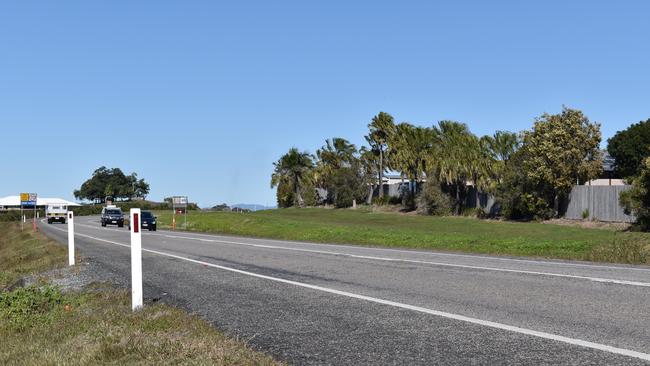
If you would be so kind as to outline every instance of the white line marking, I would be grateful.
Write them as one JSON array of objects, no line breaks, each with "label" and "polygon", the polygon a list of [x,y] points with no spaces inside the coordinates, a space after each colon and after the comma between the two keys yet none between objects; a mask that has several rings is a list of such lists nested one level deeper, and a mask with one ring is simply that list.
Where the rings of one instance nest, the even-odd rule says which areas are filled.
[{"label": "white line marking", "polygon": [[[247,240],[252,240],[268,242],[273,242],[285,244],[291,244],[311,246],[319,246],[340,247],[359,250],[379,251],[383,251],[412,254],[416,253],[435,256],[462,257],[476,259],[482,259],[528,263],[543,265],[554,265],[572,267],[581,267],[602,269],[625,270],[650,272],[650,268],[641,268],[621,266],[612,266],[596,264],[578,263],[571,263],[556,261],[548,261],[528,259],[507,258],[492,256],[469,254],[445,253],[433,251],[413,250],[407,250],[392,248],[381,248],[363,245],[357,245],[335,244],[306,242],[285,240],[269,239],[264,238],[246,237]],[[183,232],[192,235],[201,236],[213,238],[215,237],[226,238],[230,237],[222,235],[190,232]],[[99,229],[99,227],[84,225],[88,228]],[[100,228],[106,230],[120,231],[116,229]],[[150,234],[153,235],[162,235],[160,234]],[[185,238],[193,238],[191,237],[182,237]]]},{"label": "white line marking", "polygon": [[[474,324],[541,338],[612,353],[616,354],[640,359],[650,361],[650,354],[569,337],[562,336],[515,326],[470,317],[397,302],[339,290],[270,276],[255,273],[193,259],[155,250],[147,249],[143,249],[143,251],[180,260],[228,271],[244,275],[324,292],[356,299],[404,309]],[[130,245],[82,234],[76,234],[94,240],[124,247],[130,248]],[[64,232],[66,231],[55,227],[54,229]]]},{"label": "white line marking", "polygon": [[470,269],[532,275],[577,279],[595,282],[644,287],[650,287],[650,282],[644,282],[597,277],[576,275],[548,272],[511,269],[492,267],[467,265],[439,262],[419,260],[358,255],[340,252],[318,250],[286,247],[224,240],[199,238],[185,236],[154,233],[150,233],[147,235],[156,236],[160,236],[173,239],[195,240],[196,241],[247,246],[259,248],[285,250],[329,255],[363,259],[380,261],[410,263],[446,267]]}]

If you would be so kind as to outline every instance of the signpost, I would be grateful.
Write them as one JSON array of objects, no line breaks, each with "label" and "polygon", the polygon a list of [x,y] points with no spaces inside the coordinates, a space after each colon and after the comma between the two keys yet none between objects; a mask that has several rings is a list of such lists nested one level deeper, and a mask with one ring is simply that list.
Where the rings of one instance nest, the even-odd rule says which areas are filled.
[{"label": "signpost", "polygon": [[178,209],[182,209],[184,216],[184,228],[187,229],[187,216],[188,196],[173,196],[172,199],[173,216],[172,223],[172,229],[175,230],[176,226],[176,216]]},{"label": "signpost", "polygon": [[[21,193],[20,196],[21,216],[23,216],[23,208],[33,207],[34,211],[33,222],[33,230],[36,231],[36,223],[37,201],[37,193]],[[25,219],[23,217],[23,224],[21,224],[21,230],[24,229],[24,223]]]},{"label": "signpost", "polygon": [[132,295],[132,310],[135,311],[143,307],[143,303],[142,265],[141,232],[140,228],[141,222],[141,209],[135,208],[130,210],[130,217],[131,259]]}]

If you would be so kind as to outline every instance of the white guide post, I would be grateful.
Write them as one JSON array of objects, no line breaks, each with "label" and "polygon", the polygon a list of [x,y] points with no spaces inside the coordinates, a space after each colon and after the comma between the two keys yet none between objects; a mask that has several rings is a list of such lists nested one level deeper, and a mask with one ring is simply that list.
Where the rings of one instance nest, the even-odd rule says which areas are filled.
[{"label": "white guide post", "polygon": [[72,211],[68,211],[67,215],[68,229],[68,252],[69,266],[75,265],[75,258],[74,235],[74,215]]},{"label": "white guide post", "polygon": [[132,294],[132,310],[134,311],[142,308],[143,304],[142,264],[141,235],[141,209],[135,208],[130,210],[130,226],[131,248],[131,260]]}]

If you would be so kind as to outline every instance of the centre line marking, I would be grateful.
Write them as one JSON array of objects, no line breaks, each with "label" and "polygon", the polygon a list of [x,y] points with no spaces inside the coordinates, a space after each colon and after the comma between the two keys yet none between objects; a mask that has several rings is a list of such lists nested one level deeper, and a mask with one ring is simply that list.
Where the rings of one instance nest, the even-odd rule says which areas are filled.
[{"label": "centre line marking", "polygon": [[[641,268],[617,266],[611,266],[599,264],[575,263],[567,263],[559,261],[549,261],[529,259],[506,258],[502,257],[469,254],[447,253],[428,251],[423,254],[435,256],[460,257],[475,259],[482,259],[495,260],[507,262],[511,262],[530,263],[540,265],[552,265],[570,267],[576,267],[633,271],[650,272],[650,268]],[[286,243],[301,245],[317,246],[321,245],[354,249],[379,251],[414,254],[419,252],[414,250],[407,250],[392,248],[382,248],[367,246],[357,246],[340,244],[315,243],[295,241],[285,241],[274,239],[268,239],[251,237],[245,239],[250,240],[269,242]],[[219,236],[218,234],[208,234],[185,232],[192,235],[212,237]],[[98,227],[87,225],[84,226],[95,229],[99,229]],[[100,229],[107,230],[120,231],[115,229],[102,228]],[[151,234],[154,235],[161,235],[159,234]],[[185,238],[192,238],[190,237],[182,237]]]},{"label": "centre line marking", "polygon": [[[174,239],[183,239],[204,242],[221,243],[226,244],[247,246],[268,249],[273,249],[311,253],[362,259],[390,262],[396,262],[420,264],[442,267],[460,268],[521,274],[575,279],[584,280],[601,283],[606,283],[631,286],[644,287],[650,287],[650,282],[645,282],[607,278],[566,274],[560,273],[511,269],[494,267],[478,266],[438,262],[420,260],[396,258],[381,257],[366,255],[360,255],[341,252],[296,248],[262,244],[257,244],[242,242],[214,239],[200,238],[188,236],[173,235],[157,233],[148,233],[149,236],[159,236]],[[124,232],[119,230],[102,228],[105,230]],[[81,225],[90,228],[96,228],[89,225]]]},{"label": "centre line marking", "polygon": [[[193,259],[169,253],[143,248],[144,252],[150,253],[232,272],[253,277],[296,286],[347,297],[432,315],[474,324],[536,337],[621,355],[650,361],[650,354],[588,341],[510,325],[470,317],[426,308],[368,296],[300,282],[255,273]],[[115,245],[130,248],[130,245],[82,234],[75,234],[90,239]],[[52,228],[62,232],[67,231],[59,228]]]}]

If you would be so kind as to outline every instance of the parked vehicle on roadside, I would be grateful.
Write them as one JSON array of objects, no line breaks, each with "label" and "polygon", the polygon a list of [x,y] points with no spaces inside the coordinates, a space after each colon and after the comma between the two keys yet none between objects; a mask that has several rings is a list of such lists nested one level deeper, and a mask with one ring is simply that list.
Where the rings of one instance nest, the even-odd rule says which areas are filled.
[{"label": "parked vehicle on roadside", "polygon": [[54,204],[56,205],[47,205],[45,211],[48,224],[52,224],[54,222],[60,222],[64,224],[66,223],[67,209],[67,205]]},{"label": "parked vehicle on roadside", "polygon": [[116,225],[119,227],[124,227],[124,216],[121,209],[119,207],[112,205],[108,205],[102,209],[101,218],[100,220],[102,227],[106,227],[108,225]]}]

